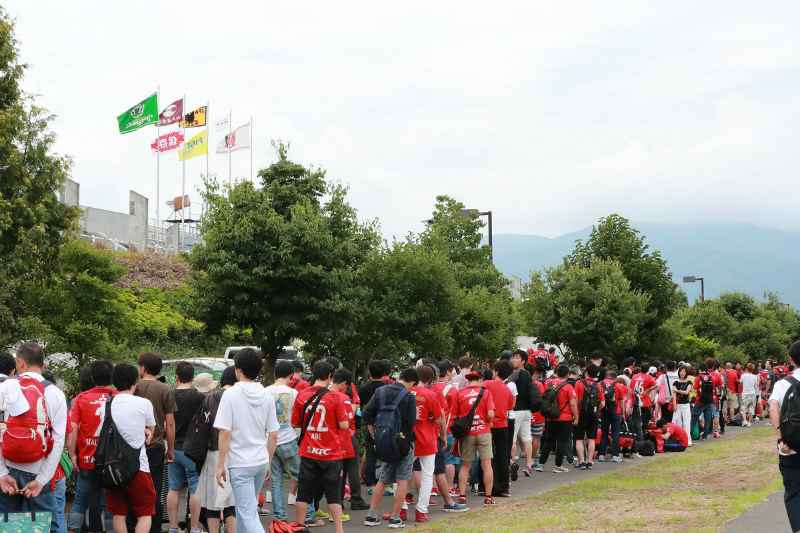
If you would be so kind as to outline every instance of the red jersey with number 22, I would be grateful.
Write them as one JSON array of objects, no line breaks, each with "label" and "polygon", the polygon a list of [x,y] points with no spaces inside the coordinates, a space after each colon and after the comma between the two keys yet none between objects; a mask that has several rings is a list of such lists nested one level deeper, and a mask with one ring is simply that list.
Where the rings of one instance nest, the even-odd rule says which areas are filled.
[{"label": "red jersey with number 22", "polygon": [[[339,460],[343,457],[339,434],[339,422],[350,420],[348,416],[342,394],[331,390],[323,396],[313,416],[309,417],[312,405],[308,405],[308,411],[305,415],[306,430],[299,448],[299,455],[306,458],[327,461]],[[293,408],[291,424],[300,427],[303,408],[308,400],[322,387],[318,386],[313,386],[304,390],[297,395]]]}]

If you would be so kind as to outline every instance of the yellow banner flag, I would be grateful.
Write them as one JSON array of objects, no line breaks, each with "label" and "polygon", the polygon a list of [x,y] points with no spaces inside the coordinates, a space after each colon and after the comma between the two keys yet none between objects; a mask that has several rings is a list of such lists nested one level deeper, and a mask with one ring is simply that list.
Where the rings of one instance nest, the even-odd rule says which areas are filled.
[{"label": "yellow banner flag", "polygon": [[203,106],[185,115],[183,120],[180,121],[180,127],[192,128],[193,127],[202,127],[206,126],[206,121],[207,107]]},{"label": "yellow banner flag", "polygon": [[202,155],[208,155],[207,138],[207,132],[204,130],[197,135],[185,143],[185,150],[178,150],[179,160],[183,160]]}]

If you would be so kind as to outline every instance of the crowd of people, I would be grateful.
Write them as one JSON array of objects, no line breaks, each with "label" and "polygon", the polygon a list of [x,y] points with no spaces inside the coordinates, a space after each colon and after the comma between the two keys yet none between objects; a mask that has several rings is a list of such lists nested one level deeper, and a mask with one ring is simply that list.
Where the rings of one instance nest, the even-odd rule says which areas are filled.
[{"label": "crowd of people", "polygon": [[[309,370],[299,361],[278,360],[271,376],[264,376],[262,355],[254,349],[242,349],[218,380],[183,361],[175,366],[175,388],[159,380],[163,360],[153,352],[141,353],[135,365],[97,360],[81,372],[81,391],[70,403],[45,368],[43,349],[36,343],[22,343],[14,356],[0,352],[0,490],[0,512],[52,512],[52,533],[111,532],[161,533],[165,505],[169,533],[181,530],[181,492],[187,490],[188,530],[218,533],[223,523],[228,532],[263,533],[262,518],[272,513],[274,530],[321,526],[328,519],[339,533],[350,518],[345,509],[368,511],[363,525],[403,528],[407,521],[428,522],[431,507],[440,505],[443,512],[461,513],[476,505],[490,506],[511,495],[513,482],[546,470],[552,455],[555,475],[592,469],[595,461],[619,462],[660,451],[684,451],[695,439],[721,438],[729,424],[748,426],[758,417],[768,417],[770,392],[783,388],[795,365],[772,361],[741,364],[708,359],[695,366],[679,361],[647,362],[625,359],[618,370],[609,368],[609,359],[600,351],[570,365],[552,349],[504,351],[494,363],[478,367],[468,355],[456,361],[421,358],[408,368],[396,368],[387,360],[372,360],[366,368],[368,376],[357,388],[353,374],[334,357],[317,360]],[[126,479],[124,465],[115,467],[107,456],[115,434],[128,445],[138,463]],[[66,514],[66,477],[76,476],[75,500]],[[391,498],[391,508],[381,514],[382,498]]]}]

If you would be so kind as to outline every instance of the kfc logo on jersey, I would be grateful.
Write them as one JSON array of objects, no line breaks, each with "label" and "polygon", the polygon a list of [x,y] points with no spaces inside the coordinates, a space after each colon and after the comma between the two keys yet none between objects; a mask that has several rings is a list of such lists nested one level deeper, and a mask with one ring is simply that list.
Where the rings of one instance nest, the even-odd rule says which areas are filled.
[{"label": "kfc logo on jersey", "polygon": [[307,446],[305,451],[309,454],[322,457],[327,457],[331,456],[331,449],[327,448],[316,448],[311,446]]}]

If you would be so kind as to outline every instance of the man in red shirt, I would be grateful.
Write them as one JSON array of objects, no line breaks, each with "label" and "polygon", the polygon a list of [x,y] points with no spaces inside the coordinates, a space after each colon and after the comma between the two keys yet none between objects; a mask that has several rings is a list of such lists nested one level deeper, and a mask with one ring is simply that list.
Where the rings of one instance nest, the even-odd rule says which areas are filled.
[{"label": "man in red shirt", "polygon": [[451,383],[454,373],[454,365],[448,360],[443,360],[438,363],[439,375],[439,381],[430,387],[446,400],[442,406],[445,414],[445,425],[447,429],[447,438],[444,450],[445,460],[445,485],[443,489],[437,475],[437,484],[440,494],[452,494],[458,492],[454,485],[455,473],[460,461],[459,457],[451,453],[455,440],[449,428],[457,416],[458,412],[458,389]]},{"label": "man in red shirt", "polygon": [[662,431],[662,437],[665,442],[677,443],[684,447],[690,447],[688,432],[681,426],[668,422],[664,419],[659,419],[656,424],[658,428]]},{"label": "man in red shirt", "polygon": [[[599,426],[599,415],[605,404],[604,390],[596,381],[599,369],[595,364],[589,364],[586,369],[586,379],[578,380],[575,386],[579,416],[578,424],[574,428],[573,435],[579,463],[578,469],[592,469],[597,433]],[[587,390],[597,389],[596,402],[593,409],[588,396],[586,403],[583,400]],[[584,456],[584,439],[586,439],[586,456]]]},{"label": "man in red shirt", "polygon": [[607,370],[605,379],[599,383],[604,392],[605,405],[601,412],[601,420],[600,424],[602,436],[598,448],[598,460],[603,463],[606,459],[606,453],[610,437],[611,442],[612,454],[611,462],[622,462],[621,450],[619,441],[622,409],[623,400],[629,391],[629,387],[617,382],[617,373],[612,370]]},{"label": "man in red shirt", "polygon": [[632,376],[630,386],[635,392],[640,399],[641,419],[642,429],[645,430],[649,429],[649,424],[652,419],[653,409],[653,402],[651,393],[658,388],[656,381],[653,376],[648,373],[650,366],[648,363],[642,363],[640,373],[636,374]]},{"label": "man in red shirt", "polygon": [[559,416],[554,419],[548,419],[544,445],[542,445],[539,463],[535,468],[536,471],[542,472],[552,450],[555,449],[555,462],[554,473],[565,473],[570,471],[563,466],[564,453],[569,445],[569,441],[572,434],[572,426],[577,425],[579,416],[577,406],[577,398],[574,388],[565,381],[569,373],[569,367],[563,363],[557,367],[555,377],[551,378],[545,382],[545,387],[558,389],[557,399],[560,410]]},{"label": "man in red shirt", "polygon": [[288,386],[300,392],[306,389],[310,386],[309,382],[303,379],[304,367],[302,362],[294,360],[292,363],[294,370],[292,378],[289,382]]},{"label": "man in red shirt", "polygon": [[418,491],[418,498],[415,514],[416,522],[429,522],[427,514],[433,485],[434,476],[444,474],[444,467],[443,460],[438,473],[435,467],[435,459],[440,447],[446,446],[446,435],[445,416],[441,404],[444,400],[440,394],[430,388],[435,376],[433,369],[429,366],[423,365],[417,368],[419,377],[419,385],[413,388],[411,392],[415,397],[416,407],[416,422],[414,429],[416,439],[414,449],[414,476]]},{"label": "man in red shirt", "polygon": [[352,438],[355,433],[355,417],[353,405],[350,399],[347,395],[347,390],[353,385],[353,380],[351,372],[344,368],[340,368],[335,371],[333,375],[333,380],[330,387],[331,391],[340,395],[339,400],[344,403],[345,410],[349,424],[347,429],[339,429],[339,440],[342,450],[342,468],[343,474],[341,480],[341,496],[343,501],[347,482],[347,473],[351,465],[356,459],[356,453]]},{"label": "man in red shirt", "polygon": [[[491,392],[482,386],[483,380],[479,373],[474,371],[466,374],[467,386],[459,391],[459,417],[467,416],[480,393],[484,392],[474,413],[471,429],[466,437],[462,440],[460,449],[462,462],[459,477],[459,504],[466,505],[466,487],[471,466],[477,452],[483,472],[484,487],[493,487],[493,481],[492,458],[493,458],[492,445],[491,425],[495,416],[495,406]],[[486,495],[484,499],[484,506],[497,505],[491,496]]]},{"label": "man in red shirt", "polygon": [[536,369],[534,376],[540,376],[540,380],[546,377],[548,371],[553,369],[555,358],[545,349],[544,344],[539,344],[536,351],[529,349],[528,363],[532,364]]},{"label": "man in red shirt", "polygon": [[718,362],[712,358],[708,358],[706,361],[709,369],[709,375],[711,375],[714,380],[714,401],[712,406],[714,438],[721,438],[720,425],[720,400],[722,389],[724,385],[720,372],[718,370]]},{"label": "man in red shirt", "polygon": [[706,362],[701,362],[698,366],[699,374],[695,379],[693,389],[696,393],[695,403],[692,409],[692,414],[690,427],[694,427],[694,424],[698,422],[702,414],[704,421],[704,430],[701,432],[700,439],[705,441],[712,428],[713,412],[712,406],[715,401],[715,379],[708,373],[709,367]]},{"label": "man in red shirt", "polygon": [[739,383],[740,381],[738,372],[733,367],[732,362],[727,361],[725,371],[724,369],[725,380],[725,384],[728,390],[727,397],[723,409],[723,414],[725,417],[727,423],[734,417],[735,411],[739,406],[738,396],[739,392]]},{"label": "man in red shirt", "polygon": [[509,478],[510,450],[508,427],[508,411],[513,411],[515,400],[510,388],[504,381],[512,374],[513,368],[510,362],[506,360],[499,360],[494,365],[493,380],[484,381],[483,385],[491,393],[495,406],[495,414],[491,428],[491,433],[495,451],[492,463],[495,481],[495,487],[485,486],[485,490],[493,496],[510,497],[510,482]]},{"label": "man in red shirt", "polygon": [[[291,425],[296,428],[306,428],[302,432],[302,439],[299,444],[299,453],[301,461],[298,479],[298,492],[295,507],[298,522],[304,523],[308,505],[325,494],[332,516],[337,533],[342,533],[342,497],[341,493],[342,473],[342,449],[339,436],[339,430],[349,430],[349,417],[341,394],[329,394],[328,387],[331,383],[334,371],[333,365],[320,360],[311,371],[314,384],[297,395],[292,411]],[[319,402],[317,409],[312,411],[312,399],[325,389]]]},{"label": "man in red shirt", "polygon": [[[113,367],[108,361],[99,360],[91,363],[90,370],[94,388],[79,394],[74,401],[70,414],[71,428],[75,433],[74,438],[68,439],[70,460],[78,471],[78,476],[74,503],[67,520],[67,530],[73,533],[81,529],[86,511],[94,500],[100,499],[103,510],[105,510],[105,494],[94,471],[94,455],[101,426],[101,414],[105,409],[105,401],[117,392],[111,388]],[[105,511],[104,517],[107,531],[113,531],[113,516]]]}]

